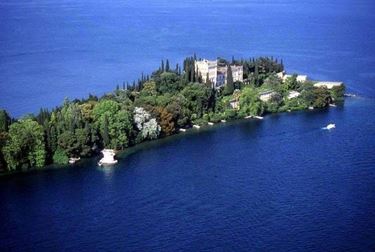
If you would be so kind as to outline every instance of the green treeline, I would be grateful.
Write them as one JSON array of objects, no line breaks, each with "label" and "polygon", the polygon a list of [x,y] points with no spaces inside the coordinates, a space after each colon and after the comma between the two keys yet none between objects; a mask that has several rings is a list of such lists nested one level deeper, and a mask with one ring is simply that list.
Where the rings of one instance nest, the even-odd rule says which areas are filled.
[{"label": "green treeline", "polygon": [[[195,72],[194,63],[196,56],[184,60],[182,67],[178,65],[171,67],[169,61],[162,61],[161,66],[149,76],[143,76],[131,85],[116,88],[114,92],[99,98],[90,94],[87,99],[69,101],[65,100],[61,106],[51,110],[42,109],[38,115],[28,115],[18,120],[12,119],[6,111],[0,110],[0,172],[23,171],[35,168],[42,168],[49,164],[67,164],[70,157],[89,157],[95,155],[103,148],[121,150],[139,143],[175,134],[181,128],[187,128],[194,124],[203,125],[209,122],[218,122],[222,120],[232,120],[251,115],[306,109],[310,106],[318,108],[326,107],[333,101],[342,102],[344,93],[344,87],[329,89],[323,88],[314,88],[312,82],[298,82],[295,75],[282,82],[275,74],[284,70],[283,62],[272,58],[264,58],[227,61],[223,59],[218,60],[220,65],[241,64],[244,69],[244,82],[233,82],[232,73],[228,72],[228,80],[226,86],[215,90],[210,82],[202,83],[202,76]],[[265,91],[273,92],[271,99],[266,102],[260,100],[260,94]],[[301,93],[298,97],[289,99],[288,94],[293,90]],[[232,106],[235,102],[239,106]]]}]

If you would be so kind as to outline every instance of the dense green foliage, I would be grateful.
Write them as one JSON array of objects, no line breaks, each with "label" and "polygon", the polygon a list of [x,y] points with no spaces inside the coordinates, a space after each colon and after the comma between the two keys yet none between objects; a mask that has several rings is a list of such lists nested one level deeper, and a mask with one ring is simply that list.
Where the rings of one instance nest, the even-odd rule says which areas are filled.
[{"label": "dense green foliage", "polygon": [[68,164],[69,160],[69,158],[63,149],[59,148],[57,148],[53,156],[53,163],[63,165]]},{"label": "dense green foliage", "polygon": [[[223,59],[219,59],[219,65],[228,66],[226,85],[220,89],[213,89],[211,83],[202,83],[202,76],[195,72],[194,61],[198,58],[194,57],[186,58],[182,68],[178,65],[173,69],[168,61],[162,63],[158,70],[130,85],[117,86],[114,92],[99,98],[91,95],[86,99],[70,101],[65,99],[63,105],[50,111],[42,109],[37,116],[28,116],[17,121],[11,119],[5,111],[0,110],[0,171],[28,170],[34,167],[40,168],[48,164],[67,164],[70,157],[89,157],[98,153],[103,148],[122,150],[143,141],[147,141],[174,134],[181,128],[187,128],[195,124],[201,125],[222,120],[233,120],[251,115],[305,109],[311,106],[323,108],[334,102],[343,102],[344,86],[329,90],[325,88],[315,88],[312,82],[298,82],[295,75],[283,81],[275,74],[284,70],[282,61],[266,58],[239,60],[232,59],[231,63]],[[231,64],[244,65],[244,82],[233,82]],[[260,97],[266,91],[273,94],[268,101],[262,101]],[[298,97],[288,98],[291,91],[299,93]]]},{"label": "dense green foliage", "polygon": [[245,87],[242,91],[239,99],[240,105],[239,116],[244,117],[248,115],[260,115],[263,113],[264,109],[263,103],[261,101],[257,92],[254,88],[249,87]]},{"label": "dense green foliage", "polygon": [[23,169],[27,169],[29,167],[34,167],[42,168],[45,164],[45,159],[46,153],[44,143],[44,136],[43,127],[36,122],[30,119],[24,119],[26,120],[21,120],[11,125],[9,129],[9,134],[7,142],[5,146],[2,150],[9,170]]}]

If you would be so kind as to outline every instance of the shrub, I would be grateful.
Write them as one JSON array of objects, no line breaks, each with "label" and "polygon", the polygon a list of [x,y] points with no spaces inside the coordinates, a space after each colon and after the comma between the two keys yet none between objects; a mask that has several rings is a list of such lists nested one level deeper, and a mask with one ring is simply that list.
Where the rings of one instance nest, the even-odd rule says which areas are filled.
[{"label": "shrub", "polygon": [[63,165],[68,164],[69,158],[63,149],[59,148],[58,147],[53,156],[53,161],[56,165],[57,164]]}]

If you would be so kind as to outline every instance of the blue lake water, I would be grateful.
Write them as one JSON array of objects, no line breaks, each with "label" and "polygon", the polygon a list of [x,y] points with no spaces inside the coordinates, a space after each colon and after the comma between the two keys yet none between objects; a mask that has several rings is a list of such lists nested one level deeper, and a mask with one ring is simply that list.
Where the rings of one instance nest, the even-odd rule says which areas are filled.
[{"label": "blue lake water", "polygon": [[[0,230],[0,250],[13,249],[17,250],[120,251],[282,251],[373,251],[375,247],[375,155],[375,118],[367,117],[375,107],[374,99],[349,99],[345,106],[323,111],[305,112],[268,116],[262,121],[243,121],[201,130],[142,145],[122,155],[117,166],[106,169],[98,168],[95,160],[88,160],[70,168],[39,172],[0,179]],[[320,129],[330,122],[336,122],[337,128],[331,131]]]},{"label": "blue lake water", "polygon": [[36,1],[8,0],[0,0],[0,106],[10,111],[12,115],[17,117],[27,113],[39,111],[39,107],[52,107],[61,103],[65,97],[74,98],[86,97],[89,92],[99,95],[112,90],[124,81],[132,81],[140,76],[142,72],[148,73],[158,67],[161,59],[169,58],[173,64],[178,63],[195,52],[201,57],[214,58],[220,56],[229,58],[233,55],[238,58],[265,55],[283,58],[288,71],[306,74],[315,79],[341,80],[358,92],[375,96],[375,89],[373,83],[375,79],[375,30],[372,26],[375,22],[375,3],[371,0],[272,0],[268,1],[214,0],[210,1],[196,0],[169,1],[165,0],[111,1],[92,0],[74,1],[62,1],[40,0]]},{"label": "blue lake water", "polygon": [[[0,250],[35,251],[67,250],[72,251],[250,251],[375,251],[375,116],[375,28],[375,4],[372,0],[262,1],[162,1],[36,1],[0,1],[0,107],[8,109],[14,117],[60,104],[64,97],[84,97],[90,92],[98,95],[112,90],[116,84],[135,79],[143,72],[147,73],[157,67],[161,58],[168,58],[174,63],[195,52],[202,57],[243,57],[266,55],[283,58],[288,70],[307,74],[314,79],[340,80],[361,97],[347,99],[344,106],[321,111],[311,111],[268,116],[262,121],[245,121],[216,126],[141,145],[122,154],[118,165],[110,169],[98,169],[94,158],[68,168],[0,178]],[[332,121],[338,127],[330,132],[320,129]]]}]

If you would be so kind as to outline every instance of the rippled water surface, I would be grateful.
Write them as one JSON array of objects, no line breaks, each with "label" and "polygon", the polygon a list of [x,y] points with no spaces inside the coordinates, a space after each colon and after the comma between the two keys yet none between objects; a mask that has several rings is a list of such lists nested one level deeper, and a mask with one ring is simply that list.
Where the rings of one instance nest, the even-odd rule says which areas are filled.
[{"label": "rippled water surface", "polygon": [[178,63],[195,52],[200,56],[209,58],[224,57],[251,57],[259,55],[265,55],[283,58],[287,68],[291,72],[297,71],[316,79],[340,80],[345,82],[355,91],[375,96],[374,82],[375,78],[375,30],[372,26],[375,22],[375,4],[373,0],[274,0],[268,1],[250,0],[214,0],[210,1],[198,0],[166,1],[168,0],[106,1],[101,0],[63,1],[41,0],[35,1],[13,0],[0,0],[0,106],[9,110],[13,116],[20,116],[26,113],[37,112],[40,107],[52,107],[61,103],[65,97],[74,98],[86,97],[90,92],[99,95],[114,89],[117,84],[122,85],[123,81],[132,81],[140,76],[142,72],[148,73],[158,67],[161,59],[169,58],[173,64]]},{"label": "rippled water surface", "polygon": [[[95,159],[86,160],[72,167],[0,178],[0,250],[33,251],[180,251],[375,251],[375,119],[373,115],[375,108],[375,29],[374,2],[369,0],[267,1],[142,1],[4,1],[0,1],[0,107],[5,107],[15,116],[37,111],[40,106],[50,107],[59,104],[64,97],[81,97],[90,92],[98,94],[111,90],[117,84],[136,78],[143,71],[147,72],[156,67],[162,57],[176,62],[195,52],[206,57],[227,56],[271,55],[284,58],[288,69],[305,73],[316,79],[342,80],[361,97],[347,99],[344,107],[268,116],[262,121],[241,121],[193,131],[130,149],[120,156],[118,165],[106,169],[98,168]],[[337,128],[331,131],[321,130],[329,123],[336,123]]]},{"label": "rippled water surface", "polygon": [[[216,126],[140,146],[123,154],[118,165],[107,169],[98,168],[95,160],[88,160],[78,165],[65,169],[40,172],[0,179],[1,217],[0,248],[16,248],[22,250],[75,250],[90,251],[95,249],[133,251],[200,251],[204,250],[235,251],[261,250],[274,251],[368,251],[375,249],[375,155],[375,118],[366,116],[375,108],[374,99],[348,99],[345,106],[324,111],[293,113],[265,117],[264,121],[246,121]],[[320,129],[330,122],[336,122],[337,128],[330,131]]]}]

